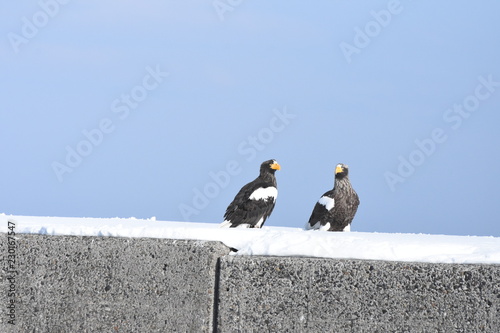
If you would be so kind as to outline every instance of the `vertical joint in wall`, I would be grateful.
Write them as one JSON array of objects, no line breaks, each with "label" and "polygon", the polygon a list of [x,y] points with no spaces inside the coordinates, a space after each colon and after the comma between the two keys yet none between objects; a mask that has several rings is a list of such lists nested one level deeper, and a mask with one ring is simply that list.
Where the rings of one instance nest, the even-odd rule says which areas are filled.
[{"label": "vertical joint in wall", "polygon": [[221,264],[220,263],[221,258],[219,257],[216,262],[215,270],[214,285],[214,293],[213,298],[214,296],[213,305],[213,317],[212,321],[213,327],[212,331],[215,333],[218,331],[218,326],[219,294],[220,272],[220,268]]}]

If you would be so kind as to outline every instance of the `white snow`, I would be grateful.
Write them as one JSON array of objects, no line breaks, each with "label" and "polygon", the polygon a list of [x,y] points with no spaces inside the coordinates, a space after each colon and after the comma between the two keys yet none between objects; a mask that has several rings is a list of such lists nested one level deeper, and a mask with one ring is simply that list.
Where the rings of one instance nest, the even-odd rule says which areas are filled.
[{"label": "white snow", "polygon": [[254,200],[267,200],[270,196],[274,202],[276,200],[278,193],[277,188],[273,186],[270,186],[266,188],[259,188],[252,193],[249,198],[249,199]]},{"label": "white snow", "polygon": [[335,200],[334,199],[327,196],[323,196],[319,199],[318,203],[324,206],[328,211],[332,209],[333,208],[335,204]]},{"label": "white snow", "polygon": [[319,231],[280,227],[265,227],[257,229],[220,228],[220,224],[157,221],[154,217],[149,219],[123,218],[80,218],[13,216],[0,214],[0,232],[7,232],[8,221],[15,221],[15,233],[28,233],[54,235],[103,236],[124,237],[139,237],[220,241],[230,247],[238,249],[237,255],[292,256],[307,257],[340,258],[443,263],[475,263],[500,264],[500,237],[458,236],[411,234],[351,232],[347,233]]}]

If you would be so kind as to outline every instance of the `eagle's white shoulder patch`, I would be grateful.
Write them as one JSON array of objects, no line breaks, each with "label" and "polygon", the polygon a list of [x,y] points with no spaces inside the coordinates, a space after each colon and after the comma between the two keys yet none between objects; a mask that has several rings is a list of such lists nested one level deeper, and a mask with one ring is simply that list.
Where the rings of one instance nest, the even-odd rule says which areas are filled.
[{"label": "eagle's white shoulder patch", "polygon": [[274,202],[275,201],[277,197],[278,193],[277,188],[273,186],[269,186],[271,187],[263,188],[259,188],[252,193],[249,198],[249,199],[254,200],[267,200],[270,196]]},{"label": "eagle's white shoulder patch", "polygon": [[327,196],[324,196],[319,199],[318,203],[324,206],[327,210],[331,210],[334,206],[335,205],[335,201],[334,199]]}]

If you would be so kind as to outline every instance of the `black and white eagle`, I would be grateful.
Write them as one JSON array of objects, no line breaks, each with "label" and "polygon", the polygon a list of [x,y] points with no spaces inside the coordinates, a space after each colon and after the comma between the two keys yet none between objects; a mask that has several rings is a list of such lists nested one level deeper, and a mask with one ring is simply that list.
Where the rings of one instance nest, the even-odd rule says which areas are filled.
[{"label": "black and white eagle", "polygon": [[352,187],[348,175],[348,166],[344,164],[340,163],[336,166],[334,185],[333,189],[323,194],[323,195],[316,204],[314,208],[308,223],[306,225],[306,229],[333,231],[350,231],[350,225],[355,215],[360,202],[357,194]]},{"label": "black and white eagle", "polygon": [[222,222],[221,227],[261,228],[274,209],[275,204],[278,193],[275,172],[281,169],[280,165],[274,160],[269,160],[262,163],[260,167],[260,174],[256,179],[242,187],[241,189],[227,208],[224,217],[224,222]]}]

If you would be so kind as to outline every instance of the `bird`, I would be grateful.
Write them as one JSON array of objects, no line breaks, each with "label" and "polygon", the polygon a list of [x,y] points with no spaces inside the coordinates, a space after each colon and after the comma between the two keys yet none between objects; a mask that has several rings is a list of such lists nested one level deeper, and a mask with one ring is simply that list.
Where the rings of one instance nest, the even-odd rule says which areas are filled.
[{"label": "bird", "polygon": [[273,159],[262,163],[260,167],[260,173],[258,177],[249,183],[243,186],[232,201],[227,208],[224,216],[224,220],[219,226],[233,228],[239,227],[244,228],[261,228],[274,209],[278,193],[275,172],[282,167]]},{"label": "bird", "polygon": [[334,185],[333,189],[324,193],[315,205],[311,215],[309,221],[306,225],[306,229],[333,231],[350,231],[350,226],[360,203],[358,195],[352,187],[348,176],[349,170],[348,165],[340,163],[336,165]]}]

